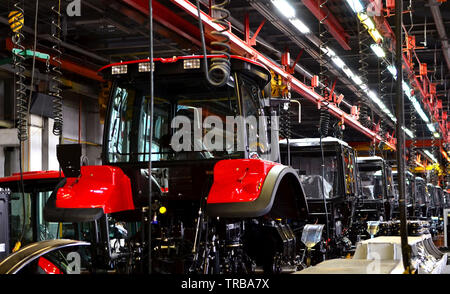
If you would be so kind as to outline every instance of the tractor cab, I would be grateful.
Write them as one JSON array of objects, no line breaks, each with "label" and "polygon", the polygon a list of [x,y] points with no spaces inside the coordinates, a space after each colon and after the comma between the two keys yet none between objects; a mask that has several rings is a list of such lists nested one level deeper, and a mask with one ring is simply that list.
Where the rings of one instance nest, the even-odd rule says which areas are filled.
[{"label": "tractor cab", "polygon": [[430,217],[436,217],[438,212],[438,202],[437,191],[436,186],[430,183],[427,183],[426,187],[427,195],[427,216]]},{"label": "tractor cab", "polygon": [[[413,217],[414,215],[415,200],[414,196],[415,192],[415,177],[409,170],[408,172],[407,170],[405,179],[406,181],[406,205],[409,217]],[[393,210],[393,218],[395,218],[399,217],[399,204],[398,199],[399,195],[398,186],[398,174],[397,170],[393,170],[392,173],[394,182],[395,192],[395,200]]]},{"label": "tractor cab", "polygon": [[395,194],[391,168],[383,158],[376,156],[370,157],[359,157],[357,158],[360,183],[360,200],[356,210],[357,214],[364,218],[364,219],[376,221],[381,220],[389,220],[391,217],[393,202],[394,204]]},{"label": "tractor cab", "polygon": [[415,198],[415,202],[416,216],[423,218],[426,218],[427,216],[428,199],[426,187],[426,181],[421,177],[416,177],[415,179],[416,185]]},{"label": "tractor cab", "polygon": [[[329,237],[332,241],[328,243],[335,245],[335,256],[342,256],[342,253],[350,247],[350,244],[342,241],[346,231],[351,224],[352,216],[352,205],[354,204],[357,194],[357,171],[355,151],[346,143],[336,138],[328,137],[322,139],[318,138],[289,139],[289,152],[288,149],[288,141],[283,139],[280,143],[281,158],[284,165],[289,163],[296,171],[299,176],[307,198],[309,213],[308,219],[309,223],[314,223],[325,224],[329,229]],[[288,154],[291,156],[288,161]]]}]

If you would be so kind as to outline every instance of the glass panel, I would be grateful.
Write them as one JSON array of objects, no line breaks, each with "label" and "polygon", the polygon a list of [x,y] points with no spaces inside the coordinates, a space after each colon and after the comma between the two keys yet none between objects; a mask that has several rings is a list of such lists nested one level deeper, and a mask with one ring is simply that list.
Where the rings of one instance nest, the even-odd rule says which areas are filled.
[{"label": "glass panel", "polygon": [[[322,158],[320,154],[316,153],[306,153],[292,153],[292,158],[291,163],[294,168],[297,169],[301,179],[303,187],[308,198],[323,198],[322,189]],[[325,153],[324,160],[324,179],[325,195],[327,198],[336,197],[339,195],[338,190],[338,161],[337,156]]]},{"label": "glass panel", "polygon": [[[220,88],[210,88],[204,80],[197,77],[170,78],[168,79],[159,79],[155,85],[154,116],[154,129],[152,147],[152,160],[180,160],[218,158],[228,158],[241,156],[241,152],[236,147],[239,128],[230,128],[233,133],[235,146],[225,146],[227,133],[227,117],[233,118],[240,113],[238,105],[234,83],[230,83]],[[133,82],[116,86],[113,91],[113,99],[110,107],[109,136],[107,144],[107,154],[110,162],[137,162],[148,161],[149,139],[149,125],[150,119],[149,110],[148,82]],[[187,148],[179,152],[175,152],[171,139],[183,127],[190,122],[190,136],[178,136],[182,139],[173,142],[179,143]],[[217,143],[218,148],[210,148],[205,143],[207,134],[213,130],[211,143]],[[178,129],[170,125],[175,117],[183,119]],[[213,117],[214,122],[207,127],[205,123],[207,118]],[[199,132],[194,132],[195,128],[199,129]]]}]

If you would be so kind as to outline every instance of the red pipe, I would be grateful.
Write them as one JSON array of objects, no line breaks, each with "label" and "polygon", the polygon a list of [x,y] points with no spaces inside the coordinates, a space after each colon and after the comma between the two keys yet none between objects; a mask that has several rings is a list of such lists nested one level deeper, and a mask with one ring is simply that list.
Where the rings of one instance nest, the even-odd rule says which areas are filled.
[{"label": "red pipe", "polygon": [[302,0],[303,3],[319,21],[323,20],[323,22],[330,33],[342,47],[346,50],[351,50],[349,43],[349,35],[345,31],[341,24],[336,18],[326,7],[320,8],[319,1],[317,0]]},{"label": "red pipe", "polygon": [[[168,8],[156,1],[153,1],[153,12],[155,20],[198,46],[201,46],[200,37],[200,32],[197,26],[194,25],[184,19]],[[141,12],[148,15],[149,11],[149,0],[120,0]]]}]

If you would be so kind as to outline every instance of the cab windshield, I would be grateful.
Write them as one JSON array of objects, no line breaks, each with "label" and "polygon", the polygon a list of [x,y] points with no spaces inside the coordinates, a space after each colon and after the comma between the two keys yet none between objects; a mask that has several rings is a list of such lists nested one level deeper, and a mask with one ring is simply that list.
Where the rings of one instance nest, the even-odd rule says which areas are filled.
[{"label": "cab windshield", "polygon": [[[232,76],[227,84],[221,87],[212,87],[199,75],[177,75],[173,77],[155,78],[154,112],[153,139],[151,145],[152,161],[169,161],[243,158],[245,149],[240,146],[245,137],[245,128],[238,128],[234,119],[239,116],[247,117],[252,116],[258,117],[258,111],[261,106],[258,91],[254,91],[255,86],[241,77],[239,83]],[[145,162],[149,160],[150,138],[150,111],[149,82],[144,80],[128,80],[124,82],[119,82],[112,88],[111,100],[107,125],[105,148],[106,159],[108,163]]]}]

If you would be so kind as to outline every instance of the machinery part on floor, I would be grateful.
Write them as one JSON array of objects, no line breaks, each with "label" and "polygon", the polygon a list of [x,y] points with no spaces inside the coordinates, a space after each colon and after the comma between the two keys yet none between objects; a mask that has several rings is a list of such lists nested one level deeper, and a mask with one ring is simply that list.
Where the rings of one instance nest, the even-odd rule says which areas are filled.
[{"label": "machinery part on floor", "polygon": [[53,83],[51,87],[50,94],[53,98],[53,120],[54,118],[53,134],[60,137],[60,143],[61,143],[63,124],[63,113],[62,106],[63,108],[62,85],[61,56],[62,52],[60,47],[61,43],[61,0],[57,0],[59,5],[55,6],[52,6],[51,9],[53,13],[51,24],[52,32],[51,37],[54,43],[52,48],[55,53],[51,60],[56,64],[51,67],[52,73],[52,81]]},{"label": "machinery part on floor", "polygon": [[199,0],[197,0],[198,19],[202,42],[203,54],[204,57],[205,75],[209,83],[214,86],[219,87],[223,86],[229,81],[231,69],[230,56],[230,46],[228,43],[230,39],[224,32],[232,30],[228,21],[230,14],[229,10],[225,8],[230,4],[230,0],[224,0],[220,3],[211,6],[211,12],[213,16],[213,22],[224,27],[222,30],[214,30],[211,34],[222,39],[210,43],[216,50],[212,50],[212,54],[219,55],[219,57],[215,57],[211,59],[211,67],[208,67],[205,39],[201,17],[201,13]]}]

